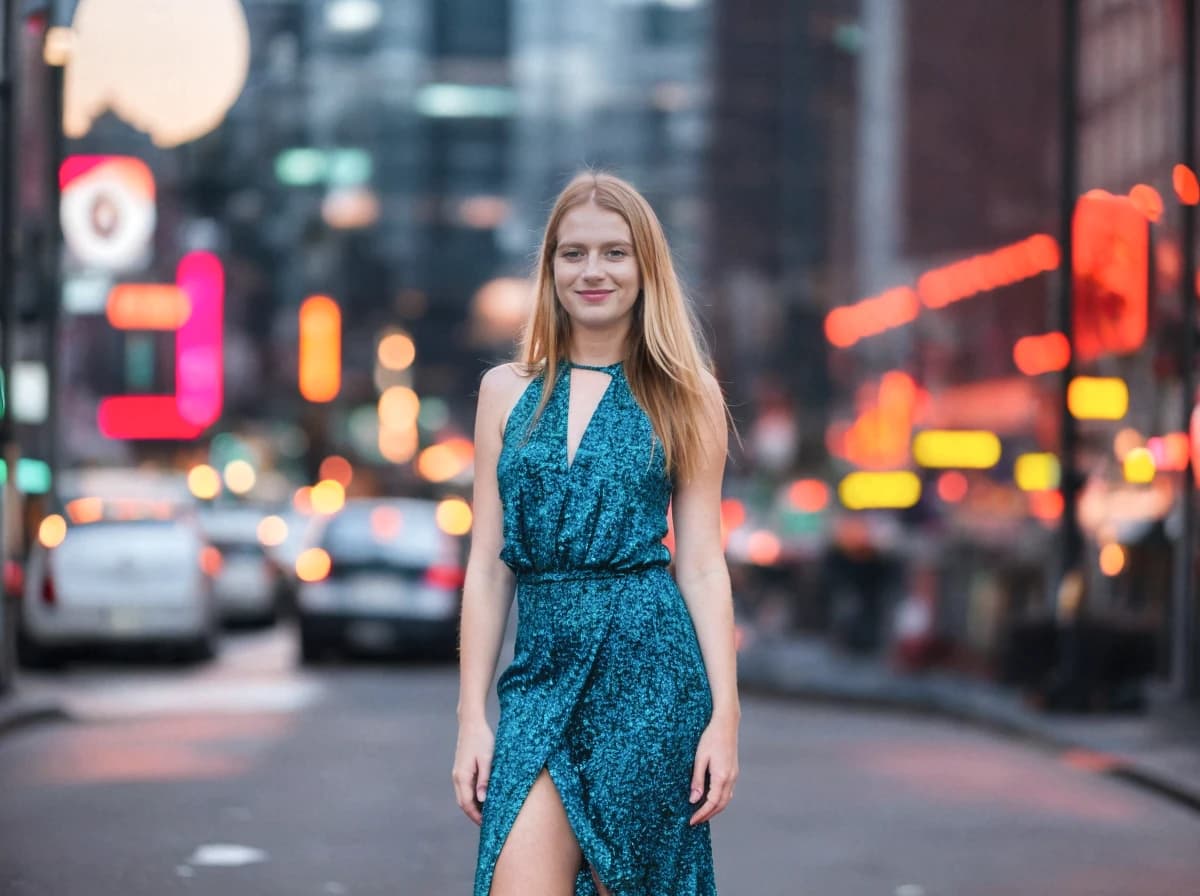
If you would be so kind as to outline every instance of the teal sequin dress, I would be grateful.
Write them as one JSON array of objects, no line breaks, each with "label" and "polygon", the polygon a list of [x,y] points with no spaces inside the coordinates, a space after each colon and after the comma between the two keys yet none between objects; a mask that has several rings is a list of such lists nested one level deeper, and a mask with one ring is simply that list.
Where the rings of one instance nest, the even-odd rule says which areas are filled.
[{"label": "teal sequin dress", "polygon": [[492,769],[484,807],[473,896],[488,896],[498,856],[532,784],[545,765],[556,786],[584,856],[576,881],[575,896],[597,896],[588,863],[613,896],[711,896],[716,893],[708,823],[687,824],[701,802],[688,801],[697,743],[713,712],[710,688],[690,613],[668,568],[669,552],[663,544],[672,482],[665,469],[662,446],[629,388],[621,364],[589,368],[612,377],[582,436],[571,464],[566,461],[570,368],[586,365],[563,363],[544,413],[530,426],[541,395],[542,376],[535,377],[516,404],[506,425],[497,471],[503,510],[504,545],[500,557],[516,573],[518,618],[514,658],[496,683],[500,706]]}]

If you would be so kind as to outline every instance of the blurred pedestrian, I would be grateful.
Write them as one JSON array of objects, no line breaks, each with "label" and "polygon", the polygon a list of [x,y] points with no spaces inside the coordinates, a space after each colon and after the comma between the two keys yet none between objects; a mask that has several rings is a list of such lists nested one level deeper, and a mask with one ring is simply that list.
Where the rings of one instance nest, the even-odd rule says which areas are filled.
[{"label": "blurred pedestrian", "polygon": [[[646,200],[629,184],[609,174],[586,172],[573,179],[556,200],[542,242],[532,311],[518,361],[488,370],[480,386],[476,426],[475,518],[461,617],[459,731],[452,776],[459,805],[481,827],[474,896],[536,896],[596,894],[707,896],[716,892],[708,821],[729,803],[737,776],[738,703],[732,601],[719,530],[720,492],[727,446],[727,410],[676,275],[660,223]],[[501,714],[494,736],[484,712],[514,592],[519,607],[514,659],[496,682]],[[674,576],[664,539],[670,502],[675,536]]]}]

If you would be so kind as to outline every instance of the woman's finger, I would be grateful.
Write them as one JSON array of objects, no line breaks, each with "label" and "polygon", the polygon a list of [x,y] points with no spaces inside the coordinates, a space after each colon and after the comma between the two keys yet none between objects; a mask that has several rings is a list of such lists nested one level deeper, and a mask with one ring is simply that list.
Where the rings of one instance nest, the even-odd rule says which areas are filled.
[{"label": "woman's finger", "polygon": [[691,782],[689,799],[691,803],[699,805],[698,801],[704,791],[707,770],[709,762],[708,756],[698,752],[694,764],[693,774]]}]

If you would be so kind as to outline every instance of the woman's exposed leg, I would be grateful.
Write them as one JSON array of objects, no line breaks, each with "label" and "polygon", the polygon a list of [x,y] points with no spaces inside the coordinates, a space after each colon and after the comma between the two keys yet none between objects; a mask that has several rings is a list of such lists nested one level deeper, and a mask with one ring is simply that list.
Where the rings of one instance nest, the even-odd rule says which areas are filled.
[{"label": "woman's exposed leg", "polygon": [[547,770],[543,768],[533,784],[502,848],[496,864],[491,887],[491,896],[574,896],[574,885],[581,861],[581,851],[562,804],[562,800]]}]

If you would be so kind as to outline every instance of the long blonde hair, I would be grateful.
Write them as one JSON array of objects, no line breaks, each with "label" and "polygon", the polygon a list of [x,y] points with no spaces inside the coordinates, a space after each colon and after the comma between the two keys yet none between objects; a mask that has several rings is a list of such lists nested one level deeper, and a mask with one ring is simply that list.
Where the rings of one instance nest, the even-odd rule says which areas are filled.
[{"label": "long blonde hair", "polygon": [[534,306],[523,335],[518,361],[528,372],[545,371],[542,394],[532,420],[537,420],[550,398],[559,365],[566,360],[571,334],[571,321],[556,296],[553,266],[561,221],[568,211],[589,203],[622,216],[631,231],[634,253],[641,274],[642,288],[635,305],[624,358],[625,373],[634,397],[644,409],[663,448],[668,472],[687,480],[698,471],[703,427],[713,423],[702,374],[713,369],[693,311],[678,280],[661,224],[647,200],[629,183],[608,173],[589,171],[576,175],[558,196],[548,219],[539,253]]}]

